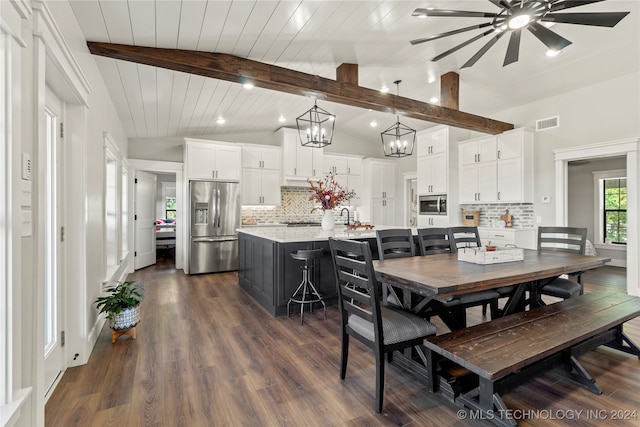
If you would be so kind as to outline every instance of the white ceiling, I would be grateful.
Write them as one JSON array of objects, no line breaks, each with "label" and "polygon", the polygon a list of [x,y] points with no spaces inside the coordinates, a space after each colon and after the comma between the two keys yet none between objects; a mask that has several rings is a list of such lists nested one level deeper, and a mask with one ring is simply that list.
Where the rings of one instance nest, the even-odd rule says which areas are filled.
[{"label": "white ceiling", "polygon": [[[435,64],[428,60],[478,33],[470,32],[414,46],[408,41],[483,22],[488,19],[440,17],[421,19],[410,16],[415,8],[432,8],[497,12],[498,8],[487,0],[459,1],[436,0],[410,1],[311,1],[91,0],[71,0],[71,5],[87,40],[135,45],[226,53],[335,79],[335,70],[342,62],[359,64],[359,85],[374,89],[387,85],[395,92],[393,81],[402,80],[400,95],[425,102],[440,93],[439,76],[452,70],[460,73],[460,110],[488,117],[513,105],[521,105],[559,93],[638,71],[640,52],[640,2],[636,0],[611,0],[575,8],[571,12],[610,11],[632,11],[615,28],[609,28],[564,24],[557,24],[552,29],[574,43],[555,58],[546,58],[546,47],[528,32],[523,33],[519,62],[502,68],[508,40],[505,36],[472,68],[458,70],[489,38],[483,38]],[[129,138],[191,136],[240,133],[271,132],[282,126],[295,127],[295,118],[313,105],[313,99],[257,88],[247,90],[238,84],[95,56],[96,60]],[[336,129],[364,137],[374,137],[396,121],[392,115],[319,101],[318,105],[337,115]],[[434,124],[410,119],[400,120],[419,130]],[[227,121],[222,125],[215,123],[220,115]],[[379,122],[376,129],[369,127],[372,120]],[[280,116],[286,117],[286,123],[277,122]]]}]

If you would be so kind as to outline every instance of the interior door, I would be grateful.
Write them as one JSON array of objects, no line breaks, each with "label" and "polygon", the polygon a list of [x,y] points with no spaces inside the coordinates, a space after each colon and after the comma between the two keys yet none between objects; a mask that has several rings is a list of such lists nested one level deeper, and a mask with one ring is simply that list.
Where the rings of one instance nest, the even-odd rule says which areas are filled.
[{"label": "interior door", "polygon": [[49,396],[57,379],[64,369],[64,364],[62,334],[62,293],[63,257],[62,230],[64,214],[63,173],[63,141],[59,137],[63,114],[63,104],[55,94],[47,88],[45,100],[45,113],[47,148],[46,163],[46,186],[45,190],[46,198],[46,230],[45,265],[44,284],[45,288],[44,339],[44,346],[45,396]]},{"label": "interior door", "polygon": [[157,176],[151,173],[140,171],[136,171],[135,180],[135,198],[134,205],[135,209],[134,218],[134,246],[135,250],[134,263],[134,268],[137,270],[152,265],[156,263],[156,249],[155,210]]}]

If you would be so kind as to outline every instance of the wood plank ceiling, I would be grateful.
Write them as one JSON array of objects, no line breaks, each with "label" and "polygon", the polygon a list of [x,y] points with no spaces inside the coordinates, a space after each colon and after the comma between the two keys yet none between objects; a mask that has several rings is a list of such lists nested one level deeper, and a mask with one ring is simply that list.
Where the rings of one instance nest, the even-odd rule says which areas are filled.
[{"label": "wood plank ceiling", "polygon": [[[303,1],[105,0],[90,1],[71,0],[71,5],[87,40],[131,45],[225,53],[335,80],[336,68],[343,63],[359,64],[359,86],[377,90],[385,86],[395,93],[393,81],[401,79],[400,96],[426,103],[440,92],[440,76],[450,71],[460,72],[460,110],[488,118],[509,108],[638,70],[639,30],[638,1],[608,1],[581,7],[581,11],[618,10],[633,11],[616,28],[607,29],[558,24],[558,32],[574,42],[570,49],[553,59],[544,58],[544,50],[539,41],[523,35],[520,61],[503,69],[502,64],[506,43],[499,42],[475,67],[457,70],[483,44],[473,44],[437,64],[427,60],[469,37],[464,35],[447,38],[417,46],[410,46],[409,40],[476,23],[473,19],[442,18],[416,19],[410,13],[420,7],[489,11],[497,9],[488,1]],[[240,84],[112,59],[95,57],[130,138],[196,136],[241,133],[272,132],[282,126],[295,127],[295,117],[313,105],[313,99],[256,87],[247,91]],[[396,121],[392,114],[320,101],[320,105],[338,116],[336,124],[343,132],[363,138],[379,140],[379,131]],[[435,124],[407,117],[403,122],[418,130]],[[530,123],[516,123],[516,126],[531,126],[536,118]],[[225,124],[216,123],[219,118],[225,118]],[[377,129],[369,125],[377,121]]]}]

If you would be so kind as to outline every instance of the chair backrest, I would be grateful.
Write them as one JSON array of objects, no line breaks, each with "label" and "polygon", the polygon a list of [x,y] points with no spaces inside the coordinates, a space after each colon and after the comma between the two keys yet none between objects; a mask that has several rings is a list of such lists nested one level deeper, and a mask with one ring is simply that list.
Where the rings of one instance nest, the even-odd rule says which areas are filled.
[{"label": "chair backrest", "polygon": [[449,227],[449,238],[452,242],[452,250],[456,253],[458,248],[463,247],[481,247],[481,242],[478,229],[476,226],[459,226],[455,227]]},{"label": "chair backrest", "polygon": [[455,248],[452,248],[453,241],[449,239],[448,228],[422,228],[417,230],[418,236],[418,244],[421,256],[429,255],[456,252]]},{"label": "chair backrest", "polygon": [[412,234],[410,229],[390,229],[388,230],[376,230],[376,237],[378,249],[378,257],[382,260],[386,259],[415,256],[415,251]]},{"label": "chair backrest", "polygon": [[547,251],[554,251],[574,253],[585,255],[586,245],[587,228],[567,227],[538,227],[538,250]]},{"label": "chair backrest", "polygon": [[374,325],[375,346],[383,344],[382,325],[380,310],[380,299],[381,289],[380,284],[375,277],[375,273],[373,268],[371,250],[368,242],[362,242],[350,240],[340,240],[329,237],[329,242],[334,266],[335,276],[338,293],[338,304],[341,315],[342,329],[359,338],[365,343],[371,342],[348,328],[349,315],[357,316]]}]

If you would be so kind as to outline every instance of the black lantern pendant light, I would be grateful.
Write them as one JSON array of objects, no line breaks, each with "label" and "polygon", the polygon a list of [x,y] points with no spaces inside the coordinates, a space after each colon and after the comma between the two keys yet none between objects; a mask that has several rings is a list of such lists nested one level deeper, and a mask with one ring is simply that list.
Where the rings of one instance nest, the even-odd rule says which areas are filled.
[{"label": "black lantern pendant light", "polygon": [[315,148],[320,148],[331,144],[335,122],[335,116],[327,111],[317,106],[317,101],[314,101],[314,106],[296,119],[299,136],[302,146],[307,146]]},{"label": "black lantern pendant light", "polygon": [[[381,136],[384,153],[386,157],[403,157],[412,155],[415,143],[416,135],[416,130],[400,123],[398,114],[396,108],[397,122],[393,125],[381,133]],[[397,96],[399,96],[399,85],[402,80],[398,80],[393,83],[397,85]]]}]

